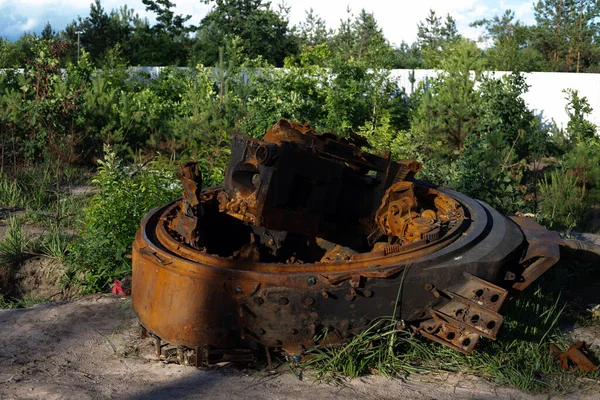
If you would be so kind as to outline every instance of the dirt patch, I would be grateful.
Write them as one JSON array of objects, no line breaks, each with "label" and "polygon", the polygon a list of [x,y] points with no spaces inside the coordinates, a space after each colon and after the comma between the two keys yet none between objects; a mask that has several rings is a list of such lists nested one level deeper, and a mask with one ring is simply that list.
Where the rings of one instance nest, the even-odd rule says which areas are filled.
[{"label": "dirt patch", "polygon": [[[475,377],[458,374],[434,374],[412,375],[403,380],[374,376],[351,380],[341,385],[334,386],[316,382],[308,376],[301,381],[288,372],[285,366],[275,374],[229,367],[218,370],[203,370],[155,361],[151,339],[140,339],[137,319],[128,300],[123,300],[107,295],[93,295],[68,303],[46,303],[27,309],[0,310],[0,398],[57,399],[149,399],[194,398],[234,399],[249,398],[288,399],[342,398],[367,399],[395,399],[400,398],[423,399],[464,399],[468,398],[487,399],[540,399],[548,396],[532,396],[511,388],[498,387]],[[566,398],[599,398],[600,390],[568,394]]]},{"label": "dirt patch", "polygon": [[27,297],[31,299],[54,300],[65,300],[73,297],[75,290],[62,287],[61,280],[65,272],[66,267],[56,259],[45,257],[33,257],[17,265],[0,267],[0,292],[9,298],[20,299]]},{"label": "dirt patch", "polygon": [[[33,301],[38,300],[64,300],[72,298],[75,292],[74,288],[66,289],[62,287],[61,282],[67,268],[58,260],[47,256],[36,254],[40,251],[27,248],[23,255],[24,261],[17,263],[0,265],[0,295],[12,300],[19,300],[25,297]],[[49,227],[33,224],[23,223],[21,227],[24,236],[33,249],[43,236],[47,235],[52,231]],[[5,239],[9,225],[8,221],[1,218],[22,216],[24,213],[23,209],[0,209],[0,241]],[[66,235],[74,235],[73,229],[62,229],[62,233]]]}]

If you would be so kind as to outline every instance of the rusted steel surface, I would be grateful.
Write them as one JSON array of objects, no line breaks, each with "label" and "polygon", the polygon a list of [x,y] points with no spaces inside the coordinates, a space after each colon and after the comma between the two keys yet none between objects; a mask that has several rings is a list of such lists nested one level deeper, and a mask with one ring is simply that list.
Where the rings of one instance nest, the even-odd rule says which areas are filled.
[{"label": "rusted steel surface", "polygon": [[202,180],[197,163],[186,163],[181,169],[178,175],[183,187],[183,193],[179,211],[170,222],[170,227],[179,237],[182,242],[193,248],[201,248],[203,245],[203,237],[205,233],[201,226],[203,217],[203,210],[200,197],[201,198]]},{"label": "rusted steel surface", "polygon": [[591,373],[589,372],[594,372],[599,368],[588,358],[589,352],[586,342],[580,341],[569,346],[567,350],[563,352],[555,345],[551,343],[551,353],[559,359],[561,368],[568,370],[578,369],[582,372]]},{"label": "rusted steel surface", "polygon": [[499,311],[510,290],[522,290],[556,261],[560,239],[531,220],[506,218],[485,204],[448,189],[413,179],[422,166],[411,160],[399,162],[363,151],[360,138],[342,139],[332,134],[316,134],[309,126],[282,120],[271,128],[261,140],[235,136],[231,156],[223,187],[200,190],[201,178],[193,165],[184,166],[181,176],[184,187],[183,198],[147,213],[133,245],[133,304],[143,326],[159,339],[158,354],[162,354],[165,342],[172,346],[170,354],[185,359],[188,351],[207,357],[212,354],[279,351],[296,357],[315,344],[315,337],[327,330],[329,341],[343,341],[364,329],[380,316],[395,316],[426,337],[468,354],[482,336],[494,340],[504,320]]},{"label": "rusted steel surface", "polygon": [[527,247],[520,262],[526,267],[521,275],[521,279],[514,284],[512,288],[518,291],[522,291],[551,267],[560,259],[560,246],[563,242],[558,233],[546,229],[534,222],[531,218],[519,217],[510,217],[520,226],[526,237]]}]

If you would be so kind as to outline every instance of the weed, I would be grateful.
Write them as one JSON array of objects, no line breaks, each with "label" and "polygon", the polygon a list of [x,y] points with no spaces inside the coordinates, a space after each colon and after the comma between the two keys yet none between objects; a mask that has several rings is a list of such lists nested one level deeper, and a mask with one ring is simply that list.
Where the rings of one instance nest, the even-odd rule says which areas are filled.
[{"label": "weed", "polygon": [[22,298],[18,299],[11,299],[6,297],[0,293],[0,309],[5,309],[28,308],[44,302],[48,301],[48,299],[43,297],[39,297],[31,294],[25,294]]},{"label": "weed", "polygon": [[309,356],[303,365],[316,369],[320,379],[331,380],[337,380],[341,377],[356,377],[372,371],[385,375],[397,375],[401,372],[414,372],[419,370],[419,366],[408,363],[400,352],[402,345],[412,340],[409,332],[398,329],[395,318],[383,318],[373,323],[368,329],[355,336],[347,343],[338,346],[329,341],[329,332],[324,332],[322,342],[326,345],[316,347],[308,352]]},{"label": "weed", "polygon": [[41,254],[59,261],[62,262],[64,261],[67,254],[69,245],[73,239],[71,235],[64,234],[54,228],[49,234],[43,236],[38,244]]},{"label": "weed", "polygon": [[8,309],[15,308],[14,302],[5,298],[5,297],[1,292],[0,294],[0,309]]},{"label": "weed", "polygon": [[45,297],[42,297],[34,295],[30,293],[26,293],[24,296],[16,301],[16,307],[14,308],[29,308],[34,306],[48,301],[49,299]]},{"label": "weed", "polygon": [[14,217],[9,218],[5,237],[0,242],[0,265],[14,265],[24,261],[27,257],[31,255],[30,246],[31,241],[28,235],[23,231],[20,220]]},{"label": "weed", "polygon": [[571,228],[575,226],[583,212],[585,206],[583,201],[585,193],[580,186],[577,178],[571,174],[567,174],[564,170],[554,170],[550,175],[550,180],[547,176],[539,183],[539,190],[542,197],[540,204],[540,211],[542,215],[542,222],[546,221],[549,226],[567,227]]},{"label": "weed", "polygon": [[10,180],[6,174],[0,174],[0,208],[10,208],[19,206],[23,206],[22,201],[23,197],[22,192],[17,184],[16,180]]}]

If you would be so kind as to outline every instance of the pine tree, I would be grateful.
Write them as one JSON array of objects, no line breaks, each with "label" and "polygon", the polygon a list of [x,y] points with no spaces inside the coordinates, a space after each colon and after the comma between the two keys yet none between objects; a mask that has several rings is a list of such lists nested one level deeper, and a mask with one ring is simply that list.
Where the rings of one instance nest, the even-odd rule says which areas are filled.
[{"label": "pine tree", "polygon": [[315,14],[312,8],[306,11],[306,17],[304,21],[299,24],[299,36],[301,44],[304,45],[313,47],[327,42],[330,37],[331,33],[326,27],[325,21],[319,16]]},{"label": "pine tree", "polygon": [[536,46],[548,63],[550,70],[559,71],[579,72],[596,67],[598,54],[596,48],[597,44],[596,40],[599,32],[598,25],[595,21],[600,15],[600,7],[596,0],[540,0],[535,6],[534,12],[536,21]]},{"label": "pine tree", "polygon": [[425,22],[419,22],[418,26],[417,41],[423,55],[425,68],[438,68],[441,59],[441,55],[445,48],[460,39],[455,20],[448,14],[445,21],[442,24],[442,18],[437,16],[434,10],[430,10],[430,14],[426,17]]},{"label": "pine tree", "polygon": [[533,29],[522,24],[519,20],[515,20],[515,13],[511,10],[506,10],[502,16],[495,16],[491,19],[484,19],[476,21],[470,25],[474,27],[483,27],[486,31],[479,41],[491,46],[486,50],[486,56],[490,68],[495,70],[508,71],[533,71],[541,68],[541,61],[539,52],[531,45],[531,40],[533,36]]}]

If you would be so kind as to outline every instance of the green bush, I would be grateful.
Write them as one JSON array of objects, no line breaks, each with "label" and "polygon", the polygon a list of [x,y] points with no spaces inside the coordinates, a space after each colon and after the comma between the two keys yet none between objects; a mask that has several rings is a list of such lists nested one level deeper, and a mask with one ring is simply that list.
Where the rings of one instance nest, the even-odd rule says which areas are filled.
[{"label": "green bush", "polygon": [[587,206],[600,201],[600,138],[596,137],[586,139],[583,139],[578,142],[571,151],[564,155],[564,164],[566,171],[576,177],[579,181],[585,193]]},{"label": "green bush", "polygon": [[[549,139],[546,129],[541,125],[540,121],[527,106],[521,96],[529,90],[521,74],[510,74],[500,79],[494,78],[483,78],[480,86],[477,91],[476,101],[472,106],[476,116],[472,131],[465,137],[464,148],[458,159],[456,189],[486,202],[503,212],[512,212],[532,209],[535,205],[525,202],[527,186],[526,164],[544,155]],[[535,188],[535,181],[531,184]]]},{"label": "green bush", "polygon": [[104,159],[99,161],[98,172],[93,182],[99,189],[85,210],[78,236],[69,249],[70,277],[83,286],[84,290],[90,292],[102,290],[114,279],[123,277],[129,274],[131,269],[130,261],[123,256],[131,252],[131,245],[142,218],[152,208],[165,203],[178,197],[182,191],[174,173],[173,166],[158,158],[148,162],[139,167],[125,168],[110,147],[106,146]]},{"label": "green bush", "polygon": [[594,209],[600,201],[600,139],[596,135],[596,125],[586,119],[587,115],[593,111],[585,97],[580,97],[577,91],[568,89],[564,91],[567,95],[568,103],[566,109],[570,119],[567,128],[567,135],[563,135],[560,142],[563,152],[560,168],[553,171],[543,179],[539,186],[540,192],[540,221],[551,227],[565,228],[570,229],[575,227],[585,230],[598,230],[598,226],[593,226],[593,218],[588,218],[594,213]]}]

